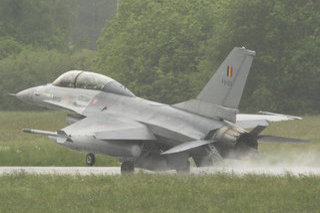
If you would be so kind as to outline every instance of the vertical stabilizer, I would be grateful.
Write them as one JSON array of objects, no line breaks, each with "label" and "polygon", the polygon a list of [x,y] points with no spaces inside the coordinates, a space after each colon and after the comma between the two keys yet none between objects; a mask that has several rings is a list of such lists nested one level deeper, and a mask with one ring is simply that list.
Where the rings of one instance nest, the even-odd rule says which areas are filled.
[{"label": "vertical stabilizer", "polygon": [[209,81],[199,94],[196,99],[194,99],[174,105],[174,107],[187,111],[205,116],[207,117],[220,118],[235,122],[237,111],[245,85],[255,52],[244,48],[235,47],[229,54]]},{"label": "vertical stabilizer", "polygon": [[197,97],[198,100],[210,103],[219,105],[230,108],[238,108],[246,81],[252,62],[255,52],[244,48],[235,47],[229,54],[213,76],[202,90]]}]

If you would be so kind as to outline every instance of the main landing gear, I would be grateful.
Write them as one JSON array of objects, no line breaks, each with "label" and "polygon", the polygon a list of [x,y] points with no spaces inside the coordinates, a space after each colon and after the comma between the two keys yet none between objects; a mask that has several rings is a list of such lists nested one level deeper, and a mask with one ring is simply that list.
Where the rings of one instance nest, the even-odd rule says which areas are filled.
[{"label": "main landing gear", "polygon": [[121,165],[121,174],[126,174],[133,173],[135,169],[134,166],[134,162],[132,161],[124,161]]},{"label": "main landing gear", "polygon": [[95,164],[96,158],[95,160],[95,155],[92,153],[88,153],[86,156],[86,164],[89,166],[91,166]]}]

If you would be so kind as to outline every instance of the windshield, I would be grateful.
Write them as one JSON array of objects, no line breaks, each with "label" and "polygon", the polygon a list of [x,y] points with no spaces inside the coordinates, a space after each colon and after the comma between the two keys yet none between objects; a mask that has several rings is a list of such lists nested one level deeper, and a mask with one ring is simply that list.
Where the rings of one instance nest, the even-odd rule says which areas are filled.
[{"label": "windshield", "polygon": [[74,88],[90,89],[95,90],[100,90],[105,92],[112,93],[129,96],[134,96],[133,93],[126,88],[122,85],[113,79],[101,74],[90,72],[81,71],[77,70],[73,70],[73,71],[66,72],[56,79],[53,83],[54,86]]},{"label": "windshield", "polygon": [[63,87],[69,87],[74,88],[75,86],[75,80],[78,75],[82,73],[82,71],[74,70],[65,73],[58,77],[53,83],[53,85]]}]

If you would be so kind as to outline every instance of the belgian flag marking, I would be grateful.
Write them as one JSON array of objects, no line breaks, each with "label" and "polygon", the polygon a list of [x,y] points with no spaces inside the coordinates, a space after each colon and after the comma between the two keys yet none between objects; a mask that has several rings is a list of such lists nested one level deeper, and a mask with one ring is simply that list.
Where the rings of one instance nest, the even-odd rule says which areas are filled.
[{"label": "belgian flag marking", "polygon": [[227,69],[227,77],[232,77],[232,69],[233,71],[232,66],[228,66]]}]

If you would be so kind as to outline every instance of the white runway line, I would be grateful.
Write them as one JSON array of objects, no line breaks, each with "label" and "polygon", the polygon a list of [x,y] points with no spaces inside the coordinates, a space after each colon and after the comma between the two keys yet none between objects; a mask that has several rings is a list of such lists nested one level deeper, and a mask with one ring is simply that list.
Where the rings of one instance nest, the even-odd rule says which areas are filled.
[{"label": "white runway line", "polygon": [[43,175],[47,174],[54,175],[93,175],[91,174],[98,175],[116,175],[120,174],[120,168],[118,167],[0,167],[0,175],[11,174],[23,173],[30,174],[34,174]]},{"label": "white runway line", "polygon": [[[320,176],[320,167],[268,167],[264,168],[258,167],[243,168],[235,167],[215,167],[197,168],[193,167],[191,170],[191,174],[200,175],[221,173],[225,174],[242,175],[250,174],[263,175],[282,176],[288,174],[299,176],[299,175],[308,176],[312,175],[316,176]],[[120,167],[0,167],[0,175],[26,173],[26,174],[49,175],[120,175]],[[164,172],[156,172],[162,174],[174,174],[174,171],[168,171]],[[154,173],[149,171],[143,170],[147,173]],[[139,171],[139,169],[136,170]]]}]

